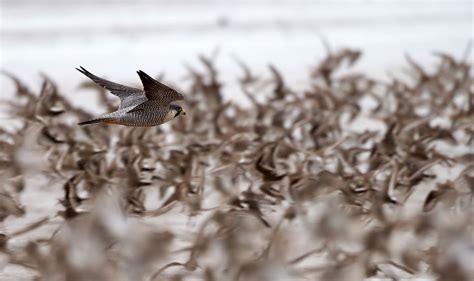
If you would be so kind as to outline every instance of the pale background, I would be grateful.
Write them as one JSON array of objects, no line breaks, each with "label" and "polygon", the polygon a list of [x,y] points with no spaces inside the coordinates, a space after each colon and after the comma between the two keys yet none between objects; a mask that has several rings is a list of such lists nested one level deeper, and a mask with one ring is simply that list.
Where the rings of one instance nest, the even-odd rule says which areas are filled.
[{"label": "pale background", "polygon": [[[398,72],[404,63],[404,55],[408,53],[428,68],[434,61],[433,51],[448,52],[460,58],[473,37],[473,7],[471,1],[379,1],[375,0],[329,1],[279,0],[227,1],[205,0],[186,1],[84,0],[80,1],[40,0],[1,0],[1,68],[17,75],[35,89],[39,89],[41,81],[40,72],[44,72],[57,82],[64,93],[74,97],[77,102],[90,104],[92,94],[77,92],[77,85],[86,79],[73,68],[82,65],[94,73],[120,82],[139,83],[135,71],[141,69],[153,75],[165,73],[165,79],[185,89],[186,64],[195,65],[198,61],[197,54],[211,55],[214,49],[219,48],[217,64],[221,70],[220,77],[225,83],[224,91],[227,97],[240,101],[246,99],[234,88],[236,76],[241,73],[233,58],[237,56],[251,66],[258,73],[266,72],[268,63],[273,63],[283,72],[289,85],[297,89],[303,89],[308,86],[308,70],[326,53],[320,38],[326,38],[334,50],[340,47],[353,47],[364,51],[364,56],[356,68],[382,79],[391,73]],[[1,81],[2,97],[8,97],[13,88],[11,82],[2,76]]]},{"label": "pale background", "polygon": [[[433,51],[442,51],[461,57],[473,36],[473,9],[471,1],[301,1],[266,1],[262,0],[225,2],[208,0],[186,1],[92,1],[0,0],[0,23],[1,29],[0,68],[16,75],[37,92],[41,85],[41,71],[56,81],[62,92],[92,110],[98,110],[95,104],[97,95],[90,91],[78,90],[78,85],[87,79],[73,68],[82,65],[94,73],[118,82],[136,84],[140,81],[134,71],[141,69],[155,76],[165,72],[165,79],[186,90],[186,64],[196,66],[198,54],[210,55],[216,48],[220,49],[217,61],[221,78],[225,84],[224,92],[227,97],[241,103],[246,99],[236,90],[235,81],[241,71],[232,57],[239,57],[259,74],[267,73],[268,62],[276,65],[283,73],[288,84],[295,89],[308,88],[308,70],[327,54],[320,38],[327,38],[332,48],[349,47],[361,49],[365,54],[356,68],[380,79],[399,73],[404,64],[404,55],[408,53],[427,68],[434,63]],[[29,223],[45,216],[53,216],[58,207],[58,197],[51,196],[51,189],[28,188],[22,195],[22,202],[29,207],[26,217],[7,220],[5,228],[10,231],[19,227],[16,222]],[[0,273],[1,280],[30,280],[31,273],[12,266]],[[13,83],[0,75],[1,101],[13,97]],[[12,242],[20,244],[27,241],[24,236]],[[3,115],[0,120],[8,123],[9,117]],[[55,194],[62,192],[59,186]],[[36,178],[27,178],[33,183]]]}]

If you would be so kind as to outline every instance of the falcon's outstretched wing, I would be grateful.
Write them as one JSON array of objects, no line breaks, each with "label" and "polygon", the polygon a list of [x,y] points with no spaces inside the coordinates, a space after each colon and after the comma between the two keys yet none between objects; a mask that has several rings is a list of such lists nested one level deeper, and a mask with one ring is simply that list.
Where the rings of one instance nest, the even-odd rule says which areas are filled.
[{"label": "falcon's outstretched wing", "polygon": [[174,101],[180,100],[184,99],[184,96],[173,89],[165,85],[154,79],[144,72],[140,70],[137,72],[143,84],[146,97],[149,100],[159,101],[160,105],[167,105]]},{"label": "falcon's outstretched wing", "polygon": [[77,70],[85,75],[93,81],[102,87],[109,91],[116,96],[120,97],[121,103],[120,108],[124,108],[142,103],[147,100],[145,95],[145,91],[135,88],[119,84],[99,77],[91,73],[81,66],[80,68],[76,68]]}]

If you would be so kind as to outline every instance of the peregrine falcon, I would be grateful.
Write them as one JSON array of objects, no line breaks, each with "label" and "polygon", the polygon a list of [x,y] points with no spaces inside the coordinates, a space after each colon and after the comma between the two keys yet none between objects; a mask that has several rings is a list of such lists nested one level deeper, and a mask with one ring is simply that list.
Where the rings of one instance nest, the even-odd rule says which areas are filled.
[{"label": "peregrine falcon", "polygon": [[186,114],[182,107],[171,102],[185,99],[182,94],[154,79],[141,70],[137,71],[144,88],[143,90],[123,85],[109,81],[94,75],[82,67],[76,69],[88,77],[97,84],[109,91],[120,98],[121,102],[118,110],[113,112],[96,117],[90,120],[79,123],[81,125],[103,122],[110,124],[117,124],[138,127],[148,127],[160,125],[182,115]]}]

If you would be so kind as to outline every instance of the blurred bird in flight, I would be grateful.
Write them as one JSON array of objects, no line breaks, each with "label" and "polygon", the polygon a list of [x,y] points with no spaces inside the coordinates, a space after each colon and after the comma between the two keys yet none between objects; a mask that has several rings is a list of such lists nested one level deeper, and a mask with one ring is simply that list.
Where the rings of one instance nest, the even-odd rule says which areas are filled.
[{"label": "blurred bird in flight", "polygon": [[88,77],[97,84],[109,91],[120,98],[121,102],[119,109],[113,112],[101,115],[90,120],[79,123],[79,125],[83,125],[104,122],[104,123],[138,127],[148,127],[160,125],[186,113],[181,106],[171,103],[174,101],[183,100],[184,96],[180,93],[154,79],[144,72],[140,70],[137,72],[142,82],[144,88],[143,90],[127,86],[112,82],[94,75],[82,67],[76,69]]}]

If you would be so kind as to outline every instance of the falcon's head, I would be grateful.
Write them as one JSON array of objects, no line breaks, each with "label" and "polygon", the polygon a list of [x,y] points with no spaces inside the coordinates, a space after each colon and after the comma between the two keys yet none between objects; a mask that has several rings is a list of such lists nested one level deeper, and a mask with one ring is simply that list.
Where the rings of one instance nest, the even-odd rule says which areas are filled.
[{"label": "falcon's head", "polygon": [[180,115],[186,115],[186,113],[182,107],[178,105],[172,104],[170,104],[170,111],[172,114],[173,118],[175,118],[179,116]]}]

